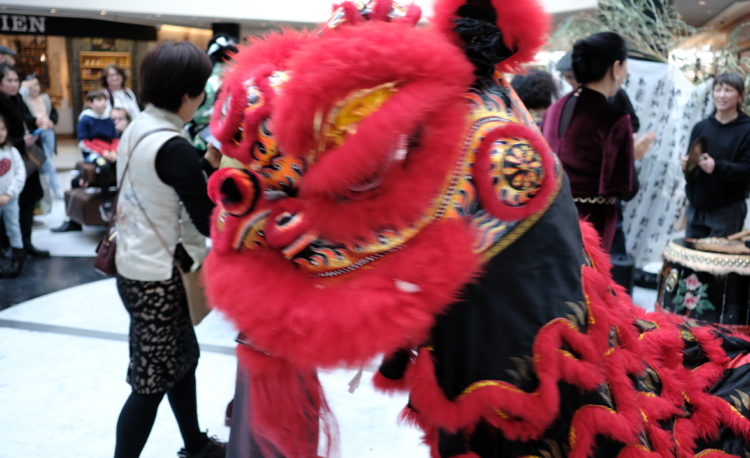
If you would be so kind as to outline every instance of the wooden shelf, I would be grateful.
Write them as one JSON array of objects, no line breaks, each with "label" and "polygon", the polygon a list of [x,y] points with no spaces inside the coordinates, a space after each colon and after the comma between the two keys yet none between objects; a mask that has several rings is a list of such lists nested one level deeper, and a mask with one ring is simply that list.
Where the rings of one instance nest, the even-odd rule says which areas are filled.
[{"label": "wooden shelf", "polygon": [[100,79],[102,70],[109,65],[115,65],[129,72],[131,68],[131,54],[127,52],[80,51],[79,56],[80,69],[81,95],[84,99],[87,92],[101,87]]},{"label": "wooden shelf", "polygon": [[19,76],[23,78],[27,75],[32,73],[36,75],[42,86],[43,92],[49,88],[49,77],[48,66],[46,61],[47,43],[45,37],[34,37],[33,41],[20,39],[15,42],[15,46],[18,52],[16,59],[16,65],[20,72]]}]

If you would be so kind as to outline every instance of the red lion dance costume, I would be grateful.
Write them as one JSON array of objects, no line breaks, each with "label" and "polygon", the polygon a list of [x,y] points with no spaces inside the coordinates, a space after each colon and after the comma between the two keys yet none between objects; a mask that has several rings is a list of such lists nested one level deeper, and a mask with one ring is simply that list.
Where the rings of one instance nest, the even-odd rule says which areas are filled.
[{"label": "red lion dance costume", "polygon": [[748,456],[750,436],[750,342],[728,330],[664,313],[645,313],[610,279],[610,263],[592,227],[580,223],[562,169],[501,73],[530,60],[544,41],[547,19],[534,0],[438,0],[432,28],[416,28],[420,9],[378,0],[339,4],[330,20],[314,33],[286,31],[257,40],[238,54],[214,110],[212,132],[223,143],[223,153],[241,161],[243,168],[220,170],[209,182],[210,197],[218,204],[212,225],[213,249],[206,262],[206,282],[212,303],[231,318],[244,335],[237,355],[251,376],[252,423],[256,433],[289,457],[316,456],[318,416],[326,417],[326,404],[315,374],[318,367],[358,366],[380,354],[387,355],[374,383],[383,390],[408,389],[411,401],[403,414],[422,428],[434,456],[539,457]]}]

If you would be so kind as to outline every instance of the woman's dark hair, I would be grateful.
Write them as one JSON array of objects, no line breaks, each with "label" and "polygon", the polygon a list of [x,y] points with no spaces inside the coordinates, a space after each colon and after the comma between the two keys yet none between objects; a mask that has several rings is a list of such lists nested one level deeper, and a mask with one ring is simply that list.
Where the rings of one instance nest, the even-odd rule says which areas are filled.
[{"label": "woman's dark hair", "polygon": [[550,73],[541,70],[533,69],[526,74],[520,74],[515,76],[510,84],[528,109],[547,109],[558,95],[557,86],[554,79]]},{"label": "woman's dark hair", "polygon": [[0,117],[0,123],[2,123],[6,128],[6,135],[5,139],[1,142],[0,143],[0,148],[3,148],[7,146],[11,145],[10,136],[7,132],[8,127],[3,116],[1,114]]},{"label": "woman's dark hair", "polygon": [[105,66],[102,72],[101,77],[101,81],[102,87],[109,89],[108,85],[107,78],[111,70],[115,70],[118,74],[119,73],[122,79],[122,85],[124,88],[127,77],[124,69],[112,64]]},{"label": "woman's dark hair", "polygon": [[738,91],[740,95],[740,101],[737,106],[737,110],[741,112],[742,106],[742,100],[744,99],[745,91],[745,84],[744,80],[742,76],[736,73],[732,72],[728,72],[717,75],[713,83],[713,88],[716,88],[718,85],[723,84],[731,87]]},{"label": "woman's dark hair", "polygon": [[4,79],[9,71],[11,71],[17,74],[18,76],[18,73],[16,69],[7,63],[0,63],[0,80]]},{"label": "woman's dark hair", "polygon": [[510,49],[504,44],[502,32],[497,25],[497,14],[492,4],[487,0],[472,0],[467,2],[457,10],[453,30],[463,42],[464,53],[475,68],[475,76],[491,79],[495,71],[495,66],[513,55],[516,51]]},{"label": "woman's dark hair", "polygon": [[140,65],[140,93],[142,101],[172,112],[176,112],[182,104],[183,95],[187,94],[191,97],[196,97],[203,92],[206,82],[212,71],[212,66],[208,57],[191,42],[181,42],[165,42],[158,45],[146,54]]},{"label": "woman's dark hair", "polygon": [[616,61],[625,62],[627,55],[627,45],[623,38],[613,32],[600,32],[579,40],[575,42],[572,52],[572,66],[576,79],[580,84],[584,84],[601,80]]},{"label": "woman's dark hair", "polygon": [[716,76],[713,84],[713,88],[721,84],[724,84],[730,86],[738,91],[743,96],[745,92],[745,85],[744,80],[742,76],[736,73],[732,72],[726,72]]}]

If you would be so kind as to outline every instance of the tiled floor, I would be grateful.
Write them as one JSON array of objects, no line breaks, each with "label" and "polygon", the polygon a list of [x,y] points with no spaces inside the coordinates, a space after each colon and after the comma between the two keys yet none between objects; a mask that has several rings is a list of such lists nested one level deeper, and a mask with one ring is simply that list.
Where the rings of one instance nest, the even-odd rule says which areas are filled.
[{"label": "tiled floor", "polygon": [[[75,458],[112,456],[114,444],[114,430],[119,410],[130,390],[124,379],[128,356],[127,340],[128,322],[111,278],[101,280],[91,267],[91,257],[100,232],[95,228],[85,228],[83,232],[55,234],[48,231],[65,219],[61,201],[56,201],[50,214],[38,217],[46,226],[34,230],[33,240],[38,247],[52,250],[53,258],[46,260],[33,260],[27,266],[21,279],[0,281],[0,298],[6,305],[0,307],[0,458]],[[360,388],[354,394],[348,393],[348,383],[357,371],[344,369],[322,373],[321,378],[339,426],[340,457],[428,457],[427,449],[420,444],[419,432],[410,427],[397,424],[396,417],[406,401],[404,396],[389,397],[375,392],[369,382],[373,370],[366,367]],[[236,359],[233,354],[233,341],[236,333],[232,326],[217,313],[212,313],[195,329],[203,350],[197,373],[199,413],[202,427],[222,439],[227,439],[228,429],[223,424],[225,405],[233,396]],[[168,404],[164,402],[160,408],[156,424],[142,456],[146,458],[173,457],[182,444]],[[59,169],[71,168],[80,156],[70,140],[55,160]],[[655,291],[636,288],[634,302],[651,309],[655,298]]]}]

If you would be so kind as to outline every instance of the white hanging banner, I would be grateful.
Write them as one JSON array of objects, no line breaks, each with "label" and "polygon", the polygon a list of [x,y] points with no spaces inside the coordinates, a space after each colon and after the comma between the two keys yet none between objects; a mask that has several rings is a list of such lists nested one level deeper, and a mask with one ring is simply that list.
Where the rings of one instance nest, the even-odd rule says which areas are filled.
[{"label": "white hanging banner", "polygon": [[684,188],[685,182],[680,166],[680,157],[686,154],[691,130],[694,125],[713,111],[713,105],[710,99],[712,83],[706,82],[696,86],[687,79],[678,68],[672,65],[628,59],[629,76],[624,86],[640,120],[639,136],[651,131],[656,134],[656,140],[641,161],[638,173],[640,188],[638,194],[624,206],[624,227],[628,253],[634,257],[636,266],[641,267],[652,262],[660,262],[662,253],[669,240],[682,236],[684,232],[684,218],[686,203]]}]

